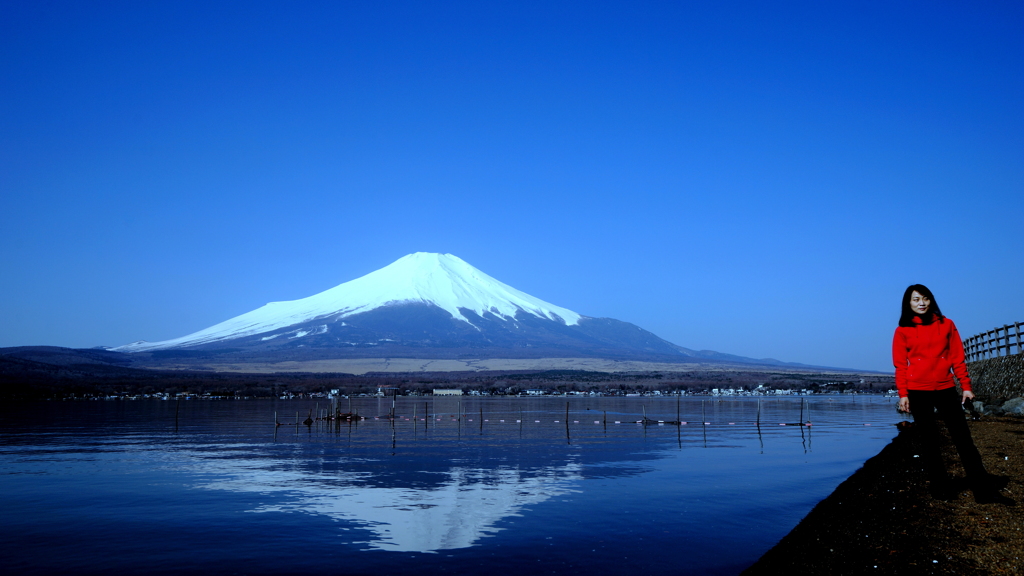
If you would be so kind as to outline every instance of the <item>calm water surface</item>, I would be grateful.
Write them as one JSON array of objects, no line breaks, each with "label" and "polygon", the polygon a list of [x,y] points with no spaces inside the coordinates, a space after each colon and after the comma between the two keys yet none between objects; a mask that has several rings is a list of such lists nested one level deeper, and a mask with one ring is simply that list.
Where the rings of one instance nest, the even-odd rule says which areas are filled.
[{"label": "calm water surface", "polygon": [[[762,399],[760,428],[756,399],[592,398],[398,398],[395,423],[381,417],[391,411],[391,399],[352,398],[352,409],[371,419],[356,423],[274,426],[274,412],[286,423],[305,418],[316,401],[182,401],[175,423],[175,401],[115,401],[16,403],[0,406],[0,485],[4,501],[0,531],[0,557],[7,573],[174,573],[183,571],[232,574],[420,574],[424,573],[617,574],[641,570],[669,574],[737,574],[787,533],[807,512],[895,435],[894,400],[880,397],[818,396],[807,399],[812,427],[800,427],[801,398]],[[686,420],[686,425],[637,425],[645,410],[649,419]]]}]

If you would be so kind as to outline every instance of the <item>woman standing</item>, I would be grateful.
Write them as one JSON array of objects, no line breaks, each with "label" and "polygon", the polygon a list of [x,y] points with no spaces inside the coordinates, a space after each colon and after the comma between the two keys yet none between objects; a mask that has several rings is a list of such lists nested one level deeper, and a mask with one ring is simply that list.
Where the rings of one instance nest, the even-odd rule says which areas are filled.
[{"label": "woman standing", "polygon": [[[924,442],[923,456],[933,495],[943,498],[953,497],[957,492],[952,486],[940,453],[942,440],[937,427],[937,417],[943,420],[956,447],[977,503],[1015,503],[998,493],[1007,480],[989,475],[985,470],[965,419],[962,403],[974,397],[966,365],[963,346],[954,322],[943,316],[930,290],[922,284],[908,286],[904,294],[899,325],[895,332],[892,348],[900,410],[912,413]],[[956,392],[954,374],[961,385],[962,395]]]}]

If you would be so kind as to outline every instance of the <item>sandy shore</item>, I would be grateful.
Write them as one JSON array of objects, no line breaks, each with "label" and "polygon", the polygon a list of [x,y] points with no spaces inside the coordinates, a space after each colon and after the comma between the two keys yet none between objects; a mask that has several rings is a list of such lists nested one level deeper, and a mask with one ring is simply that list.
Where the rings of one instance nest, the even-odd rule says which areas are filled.
[{"label": "sandy shore", "polygon": [[[989,417],[969,425],[989,473],[1008,476],[1011,480],[1002,494],[1017,501],[1015,505],[977,504],[965,485],[957,498],[947,501],[931,498],[916,449],[917,440],[912,429],[897,436],[895,440],[821,502],[793,530],[743,575],[916,574],[965,575],[1024,573],[1024,420],[1017,418]],[[962,480],[964,474],[951,444],[944,455],[954,476]]]}]

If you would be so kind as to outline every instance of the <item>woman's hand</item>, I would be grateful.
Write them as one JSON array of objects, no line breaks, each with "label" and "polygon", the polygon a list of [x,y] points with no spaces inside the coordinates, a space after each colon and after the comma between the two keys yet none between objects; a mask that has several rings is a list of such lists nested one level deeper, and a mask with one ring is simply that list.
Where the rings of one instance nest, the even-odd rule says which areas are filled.
[{"label": "woman's hand", "polygon": [[900,397],[898,404],[898,410],[902,412],[910,412],[910,405],[908,397]]},{"label": "woman's hand", "polygon": [[972,391],[963,391],[962,396],[962,404],[966,402],[968,399],[972,399],[975,397]]}]

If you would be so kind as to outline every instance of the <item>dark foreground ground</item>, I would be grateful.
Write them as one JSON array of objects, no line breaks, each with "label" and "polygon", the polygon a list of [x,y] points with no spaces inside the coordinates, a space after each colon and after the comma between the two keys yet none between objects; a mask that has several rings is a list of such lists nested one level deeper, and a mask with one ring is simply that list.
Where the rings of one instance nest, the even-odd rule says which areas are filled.
[{"label": "dark foreground ground", "polygon": [[[895,440],[821,502],[782,540],[742,574],[747,575],[796,575],[927,574],[950,575],[1024,574],[1024,418],[986,417],[983,421],[970,423],[972,433],[989,473],[1008,476],[1011,480],[1002,494],[1016,501],[1016,505],[976,504],[967,487],[951,502],[931,498],[916,448],[917,440],[912,429],[900,432]],[[964,478],[953,445],[947,445],[945,456],[955,477]]]}]

